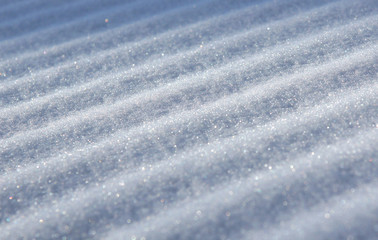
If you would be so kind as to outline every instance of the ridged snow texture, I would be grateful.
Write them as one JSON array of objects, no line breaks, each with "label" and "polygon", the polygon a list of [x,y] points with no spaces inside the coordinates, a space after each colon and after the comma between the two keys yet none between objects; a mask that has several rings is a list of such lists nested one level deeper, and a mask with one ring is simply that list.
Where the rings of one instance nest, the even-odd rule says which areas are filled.
[{"label": "ridged snow texture", "polygon": [[378,53],[378,0],[270,0],[266,1],[228,0],[191,1],[187,0],[0,0],[0,239],[307,239],[378,239],[378,86],[377,75]]}]

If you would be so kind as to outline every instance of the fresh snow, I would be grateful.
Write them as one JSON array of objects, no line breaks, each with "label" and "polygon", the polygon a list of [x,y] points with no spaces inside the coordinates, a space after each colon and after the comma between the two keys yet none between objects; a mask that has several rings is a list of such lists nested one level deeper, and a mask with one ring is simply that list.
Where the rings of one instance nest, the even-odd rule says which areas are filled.
[{"label": "fresh snow", "polygon": [[378,239],[378,86],[377,75],[378,53],[378,2],[374,0],[196,0],[76,0],[0,0],[0,239],[268,239]]}]

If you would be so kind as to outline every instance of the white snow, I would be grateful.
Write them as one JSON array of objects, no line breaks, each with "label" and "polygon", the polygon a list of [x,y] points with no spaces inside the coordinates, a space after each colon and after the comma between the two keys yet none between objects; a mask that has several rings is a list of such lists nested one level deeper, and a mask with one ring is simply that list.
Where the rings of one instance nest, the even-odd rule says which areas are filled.
[{"label": "white snow", "polygon": [[0,0],[0,157],[0,239],[375,239],[378,234],[378,87],[377,74],[378,52],[378,3],[373,0],[339,0],[335,1],[293,0],[205,0],[201,1],[153,0],[92,0],[64,1],[30,0],[18,1]]}]

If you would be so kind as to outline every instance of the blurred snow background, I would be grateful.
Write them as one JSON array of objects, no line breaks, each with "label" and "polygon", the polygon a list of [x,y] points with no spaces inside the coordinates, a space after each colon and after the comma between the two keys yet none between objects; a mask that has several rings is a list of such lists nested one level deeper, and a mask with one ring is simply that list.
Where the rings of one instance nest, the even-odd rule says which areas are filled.
[{"label": "blurred snow background", "polygon": [[377,75],[378,53],[378,2],[374,0],[260,0],[205,0],[201,1],[175,0],[0,0],[0,239],[349,239],[377,239],[378,233],[378,86]]}]

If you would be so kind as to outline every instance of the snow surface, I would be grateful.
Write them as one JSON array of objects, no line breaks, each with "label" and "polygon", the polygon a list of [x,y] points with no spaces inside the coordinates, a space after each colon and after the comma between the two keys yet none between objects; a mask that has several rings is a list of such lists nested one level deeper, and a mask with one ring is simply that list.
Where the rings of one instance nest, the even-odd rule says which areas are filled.
[{"label": "snow surface", "polygon": [[378,2],[374,0],[207,0],[199,1],[177,0],[0,0],[0,239],[307,239],[378,239],[378,86],[377,75],[378,53]]}]

